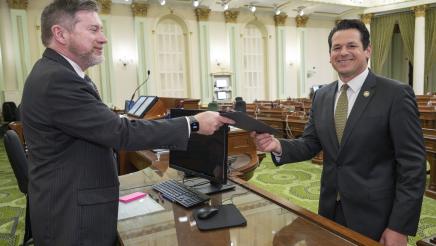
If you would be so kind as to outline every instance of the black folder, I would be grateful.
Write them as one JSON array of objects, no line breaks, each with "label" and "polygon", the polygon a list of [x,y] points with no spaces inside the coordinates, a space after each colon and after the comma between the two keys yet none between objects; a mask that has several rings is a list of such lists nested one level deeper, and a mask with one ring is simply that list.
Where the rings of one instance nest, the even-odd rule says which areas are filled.
[{"label": "black folder", "polygon": [[227,204],[225,205],[220,205],[218,208],[218,213],[214,216],[210,218],[206,219],[199,219],[197,215],[198,210],[194,210],[193,215],[196,222],[198,228],[203,231],[210,230],[233,227],[242,226],[246,226],[247,223],[246,220],[234,204]]},{"label": "black folder", "polygon": [[279,132],[276,129],[256,119],[245,113],[236,111],[237,112],[221,112],[220,115],[231,119],[235,121],[235,122],[234,126],[247,131],[254,131],[258,133],[264,133],[277,134],[278,136]]}]

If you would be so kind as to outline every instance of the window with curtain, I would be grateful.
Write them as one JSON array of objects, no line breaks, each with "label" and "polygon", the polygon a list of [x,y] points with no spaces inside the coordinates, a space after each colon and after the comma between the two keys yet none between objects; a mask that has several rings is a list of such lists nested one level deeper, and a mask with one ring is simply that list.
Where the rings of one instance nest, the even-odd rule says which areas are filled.
[{"label": "window with curtain", "polygon": [[184,51],[185,43],[182,28],[178,23],[171,19],[167,19],[160,22],[157,27],[157,68],[159,76],[157,89],[159,96],[176,97],[187,97],[187,87],[185,71],[186,71],[185,64],[185,49]]},{"label": "window with curtain", "polygon": [[264,87],[265,81],[264,77],[265,65],[265,49],[264,40],[261,32],[257,26],[253,24],[248,24],[244,30],[243,41],[243,74],[244,78],[242,84],[242,93],[244,98],[246,102],[251,102],[257,99],[260,100],[265,99],[265,91]]}]

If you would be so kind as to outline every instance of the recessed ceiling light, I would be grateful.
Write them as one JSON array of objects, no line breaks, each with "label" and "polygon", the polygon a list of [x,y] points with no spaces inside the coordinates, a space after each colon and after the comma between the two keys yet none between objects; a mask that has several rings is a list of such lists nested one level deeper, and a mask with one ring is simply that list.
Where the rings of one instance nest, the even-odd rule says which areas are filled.
[{"label": "recessed ceiling light", "polygon": [[223,3],[223,8],[224,10],[228,10],[229,6],[228,2],[227,4],[226,2],[224,5]]},{"label": "recessed ceiling light", "polygon": [[281,11],[279,8],[276,8],[275,11],[275,15],[280,15]]}]

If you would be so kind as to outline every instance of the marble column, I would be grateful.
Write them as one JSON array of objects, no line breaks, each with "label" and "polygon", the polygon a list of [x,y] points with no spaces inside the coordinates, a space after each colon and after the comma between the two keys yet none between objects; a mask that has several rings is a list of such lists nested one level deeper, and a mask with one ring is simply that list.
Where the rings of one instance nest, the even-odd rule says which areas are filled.
[{"label": "marble column", "polygon": [[413,75],[413,87],[415,94],[420,95],[425,94],[424,87],[424,80],[425,58],[425,13],[426,5],[421,5],[413,8],[415,15],[415,24],[414,47],[414,52]]},{"label": "marble column", "polygon": [[[361,15],[361,20],[365,25],[369,32],[370,34],[370,28],[371,20],[373,16],[373,14],[371,13],[367,14],[365,14]],[[371,60],[368,61],[368,64],[369,67],[372,65],[370,64]]]},{"label": "marble column", "polygon": [[239,47],[238,36],[239,30],[237,22],[237,18],[239,14],[239,11],[233,10],[225,10],[224,13],[225,20],[227,32],[229,40],[230,58],[230,66],[232,73],[231,77],[232,97],[240,95],[238,89],[239,84],[241,76],[241,69],[239,69],[238,54]]},{"label": "marble column", "polygon": [[298,68],[297,93],[297,97],[303,97],[309,93],[306,93],[306,67],[305,65],[306,61],[305,57],[306,49],[306,32],[305,27],[309,18],[307,17],[309,16],[299,16],[299,15],[295,17],[295,18],[297,29],[297,45],[298,45],[297,49],[299,53],[298,56],[299,61],[298,62]]},{"label": "marble column", "polygon": [[4,84],[4,78],[3,65],[2,50],[2,46],[0,41],[0,102],[2,105],[5,100],[4,99],[4,94],[3,92],[5,87]]},{"label": "marble column", "polygon": [[31,66],[31,62],[29,42],[30,42],[29,36],[27,11],[28,1],[26,0],[8,0],[7,2],[10,9],[12,29],[14,47],[16,76],[17,80],[17,91],[16,100],[21,101],[21,96],[25,80],[30,72]]},{"label": "marble column", "polygon": [[211,10],[207,8],[196,8],[195,13],[197,17],[198,24],[199,44],[199,55],[200,73],[201,95],[201,104],[206,105],[213,100],[213,92],[212,81],[210,81],[210,52],[209,47],[210,47],[208,18]]},{"label": "marble column", "polygon": [[[103,27],[103,31],[105,35],[108,40],[108,44],[105,45],[103,50],[105,59],[100,65],[88,69],[90,74],[95,76],[91,76],[96,84],[100,93],[102,99],[108,106],[112,106],[113,104],[115,90],[114,85],[113,62],[111,40],[111,15],[110,17],[112,1],[110,0],[97,0],[101,7],[100,13],[100,17],[102,22]],[[99,78],[97,81],[97,77]]]},{"label": "marble column", "polygon": [[[149,56],[148,52],[150,49],[147,35],[148,21],[146,17],[147,13],[148,5],[143,3],[136,2],[131,4],[132,14],[133,12],[134,20],[135,37],[137,44],[138,63],[137,76],[137,85],[139,86],[142,82],[146,80],[148,67],[151,62]],[[139,95],[147,95],[148,91],[149,83],[139,89]]]},{"label": "marble column", "polygon": [[276,78],[277,84],[276,86],[277,90],[275,97],[275,98],[286,99],[287,92],[286,88],[287,88],[285,79],[286,51],[286,27],[285,29],[286,20],[288,16],[285,14],[278,15],[274,15],[275,26],[276,38],[276,68],[277,80]]}]

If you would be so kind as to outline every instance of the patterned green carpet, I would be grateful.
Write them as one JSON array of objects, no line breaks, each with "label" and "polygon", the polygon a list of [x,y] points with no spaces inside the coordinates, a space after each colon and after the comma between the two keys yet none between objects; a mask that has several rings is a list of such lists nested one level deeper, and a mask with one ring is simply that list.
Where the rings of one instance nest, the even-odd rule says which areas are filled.
[{"label": "patterned green carpet", "polygon": [[[303,162],[290,165],[285,165],[277,168],[273,164],[269,156],[262,161],[261,167],[257,168],[253,177],[249,182],[271,192],[286,198],[299,206],[306,208],[316,213],[318,208],[318,202],[320,183],[320,177],[322,166],[316,165],[309,162]],[[19,190],[16,181],[15,177],[7,158],[4,148],[3,139],[0,139],[0,246],[15,246],[21,244],[24,232],[25,198]],[[409,239],[409,245],[416,245],[417,240],[436,234],[436,201],[425,196],[417,236]]]},{"label": "patterned green carpet", "polygon": [[15,176],[10,165],[4,148],[3,139],[0,137],[0,246],[11,246],[20,245],[22,242],[24,234],[24,223],[26,199],[25,198],[18,188]]},{"label": "patterned green carpet", "polygon": [[[249,181],[250,183],[289,200],[294,203],[311,211],[317,214],[318,208],[318,201],[320,190],[320,179],[322,166],[314,164],[310,162],[303,162],[275,167],[271,160],[271,158],[268,154],[260,166],[256,170],[253,177]],[[418,231],[416,237],[409,238],[409,245],[416,245],[416,241],[436,234],[436,200],[425,197],[422,208]]]}]

